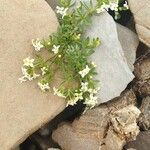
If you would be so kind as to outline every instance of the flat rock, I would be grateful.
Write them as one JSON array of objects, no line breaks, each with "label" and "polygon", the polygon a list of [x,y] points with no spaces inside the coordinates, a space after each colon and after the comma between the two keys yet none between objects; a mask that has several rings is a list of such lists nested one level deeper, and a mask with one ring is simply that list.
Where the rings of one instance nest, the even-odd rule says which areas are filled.
[{"label": "flat rock", "polygon": [[92,19],[92,23],[91,27],[87,29],[85,36],[94,37],[99,37],[101,40],[101,45],[96,49],[95,53],[91,56],[91,60],[93,60],[97,65],[97,70],[98,74],[96,78],[101,81],[100,82],[101,89],[98,94],[99,99],[99,103],[107,102],[108,101],[116,97],[120,96],[121,92],[127,87],[128,83],[130,83],[134,77],[134,76],[128,66],[123,50],[119,41],[118,38],[116,25],[112,17],[107,13],[103,13],[98,16],[94,16]]},{"label": "flat rock", "polygon": [[136,3],[135,0],[128,0],[130,8],[134,16],[136,27],[137,32],[140,40],[148,46],[150,47],[150,18],[149,20],[150,16],[150,1],[148,0],[136,0]]},{"label": "flat rock", "polygon": [[21,142],[45,123],[53,118],[65,108],[65,101],[54,96],[50,93],[42,93],[37,86],[36,82],[20,84],[18,78],[22,75],[21,70],[22,62],[23,58],[30,56],[32,57],[33,49],[31,45],[31,39],[48,37],[48,35],[56,31],[58,24],[58,22],[54,12],[52,10],[44,0],[16,0],[12,1],[8,0],[1,0],[0,5],[0,48],[1,46],[0,53],[0,86],[0,130],[1,128],[0,137],[0,145],[2,150],[7,150],[11,149]]},{"label": "flat rock", "polygon": [[70,123],[63,123],[59,125],[58,129],[53,132],[52,138],[60,145],[62,149],[69,150],[100,150],[98,149],[107,150],[122,150],[122,149],[126,142],[135,139],[136,135],[140,132],[136,123],[136,118],[138,118],[140,111],[134,106],[136,99],[136,98],[132,90],[128,91],[125,91],[120,97],[108,102],[109,103],[102,104],[98,107],[88,111],[78,119],[75,120],[72,124]]},{"label": "flat rock", "polygon": [[150,127],[150,97],[147,97],[142,100],[142,104],[140,108],[141,112],[141,114],[139,118],[139,126],[144,130],[148,130]]},{"label": "flat rock", "polygon": [[126,57],[128,65],[132,72],[134,70],[134,66],[133,64],[135,63],[136,57],[136,51],[139,44],[139,42],[137,34],[136,34],[132,31],[128,29],[129,28],[123,26],[119,24],[117,24],[117,26],[118,38],[120,42],[124,52],[125,57]]},{"label": "flat rock", "polygon": [[138,135],[136,140],[128,143],[125,147],[125,150],[129,150],[127,149],[132,148],[136,150],[149,150],[150,148],[150,130],[148,131],[140,132],[140,134]]}]

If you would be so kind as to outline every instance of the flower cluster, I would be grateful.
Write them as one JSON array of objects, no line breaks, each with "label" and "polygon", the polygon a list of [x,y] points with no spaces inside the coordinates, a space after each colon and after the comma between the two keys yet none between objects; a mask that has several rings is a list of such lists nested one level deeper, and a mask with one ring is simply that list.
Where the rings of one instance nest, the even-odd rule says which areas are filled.
[{"label": "flower cluster", "polygon": [[34,59],[30,59],[30,57],[27,58],[23,60],[24,63],[22,69],[21,67],[23,76],[20,78],[19,79],[19,80],[21,83],[27,81],[27,80],[31,81],[31,80],[35,79],[40,76],[40,74],[36,74],[34,70]]},{"label": "flower cluster", "polygon": [[119,6],[119,1],[117,0],[113,2],[109,1],[108,0],[106,4],[106,2],[103,2],[101,6],[98,8],[97,7],[97,11],[96,9],[97,13],[101,13],[105,11],[109,11],[109,9],[115,12],[115,19],[118,19],[119,15],[119,12],[117,11],[121,10],[125,10],[129,9],[129,7],[127,3],[127,2],[126,0],[122,7]]},{"label": "flower cluster", "polygon": [[61,15],[62,15],[62,17],[63,19],[65,15],[66,16],[68,8],[61,7],[57,6],[56,8],[56,12]]},{"label": "flower cluster", "polygon": [[32,44],[36,51],[40,51],[42,47],[43,48],[44,47],[40,40],[37,38],[35,41],[33,38],[32,43]]},{"label": "flower cluster", "polygon": [[[93,108],[97,103],[97,94],[100,89],[94,77],[96,73],[96,64],[93,62],[89,62],[89,57],[93,54],[95,50],[100,44],[99,38],[95,38],[83,37],[84,33],[91,22],[90,23],[90,18],[95,14],[110,10],[117,12],[122,9],[129,9],[126,1],[122,8],[118,6],[118,1],[111,2],[110,0],[97,0],[97,5],[89,5],[83,2],[80,2],[80,6],[76,8],[71,8],[71,0],[61,0],[61,7],[57,6],[56,8],[56,12],[61,15],[60,20],[60,25],[57,32],[45,40],[41,40],[37,39],[31,41],[34,48],[34,50],[38,52],[42,49],[48,50],[49,54],[45,59],[38,53],[36,58],[32,59],[29,57],[23,60],[22,72],[23,76],[19,79],[21,83],[26,81],[30,81],[37,78],[38,82],[37,84],[40,89],[44,92],[53,90],[54,94],[66,100],[66,106],[71,105],[75,105],[78,101],[82,101],[88,108]],[[53,77],[54,77],[58,70],[62,73],[63,79],[62,83],[57,87],[51,87],[51,82],[55,81]]]}]

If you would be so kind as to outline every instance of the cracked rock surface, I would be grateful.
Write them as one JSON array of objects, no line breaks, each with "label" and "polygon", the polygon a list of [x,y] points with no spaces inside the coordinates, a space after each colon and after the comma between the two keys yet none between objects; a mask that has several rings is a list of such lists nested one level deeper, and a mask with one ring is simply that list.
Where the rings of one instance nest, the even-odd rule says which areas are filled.
[{"label": "cracked rock surface", "polygon": [[105,104],[103,104],[96,108],[87,112],[78,119],[75,120],[72,124],[70,123],[62,123],[58,128],[53,134],[53,139],[60,145],[62,149],[69,150],[84,150],[82,149],[91,150],[110,150],[108,149],[115,150],[122,150],[123,146],[125,145],[127,141],[134,140],[137,135],[138,135],[139,131],[139,129],[136,123],[136,119],[137,119],[141,111],[134,106],[136,98],[132,90],[128,91],[124,92],[121,96]]}]

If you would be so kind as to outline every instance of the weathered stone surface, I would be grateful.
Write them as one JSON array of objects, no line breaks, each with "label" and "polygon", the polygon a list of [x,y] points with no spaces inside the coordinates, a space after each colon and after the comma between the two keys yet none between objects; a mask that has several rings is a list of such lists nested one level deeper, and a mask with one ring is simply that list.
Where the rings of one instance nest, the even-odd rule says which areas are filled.
[{"label": "weathered stone surface", "polygon": [[135,0],[128,0],[130,8],[134,16],[134,17],[136,24],[136,29],[140,40],[146,44],[146,45],[150,47],[150,18],[149,20],[150,16],[150,1],[148,0],[136,0],[136,3]]},{"label": "weathered stone surface", "polygon": [[136,150],[149,150],[150,148],[150,130],[148,131],[140,132],[140,134],[138,135],[136,140],[128,143],[125,147],[125,150],[129,150],[127,149],[132,148]]},{"label": "weathered stone surface", "polygon": [[127,28],[119,24],[117,24],[117,26],[118,38],[120,42],[124,52],[124,54],[127,60],[127,62],[129,66],[129,67],[132,71],[134,70],[134,66],[133,65],[136,59],[136,52],[139,42],[137,35],[133,32]]},{"label": "weathered stone surface", "polygon": [[109,14],[105,13],[104,13],[99,16],[94,16],[92,19],[92,23],[91,27],[87,30],[87,34],[86,32],[85,36],[94,37],[99,37],[101,40],[101,45],[97,48],[95,53],[91,56],[91,60],[95,61],[97,65],[97,70],[98,74],[96,78],[100,80],[101,88],[101,89],[98,94],[99,99],[99,103],[105,102],[114,98],[120,95],[121,92],[125,89],[128,84],[134,77],[127,64],[121,45],[118,39],[117,31],[116,29],[116,25],[113,19]]},{"label": "weathered stone surface", "polygon": [[78,119],[75,120],[72,124],[68,123],[64,123],[60,125],[56,131],[54,131],[52,138],[63,148],[61,149],[70,150],[84,150],[82,149],[91,150],[100,150],[98,149],[107,150],[122,150],[123,147],[126,142],[135,139],[135,138],[139,131],[138,127],[136,123],[136,118],[139,116],[140,112],[134,105],[136,99],[134,94],[133,91],[126,91],[126,92],[122,94],[122,96],[105,104],[103,104],[96,108],[87,112]]},{"label": "weathered stone surface", "polygon": [[15,146],[21,142],[28,136],[42,125],[50,120],[54,117],[65,108],[65,104],[64,100],[55,97],[50,93],[42,93],[38,88],[36,82],[20,84],[18,78],[22,75],[21,71],[22,59],[31,56],[32,58],[33,49],[30,43],[31,39],[35,38],[39,38],[48,37],[48,35],[56,31],[58,24],[57,18],[52,10],[44,0],[16,0],[12,1],[8,0],[1,0],[0,5],[0,56],[0,86],[0,130],[0,145],[2,150],[8,150]]},{"label": "weathered stone surface", "polygon": [[140,95],[144,97],[150,95],[150,79],[146,79],[148,80],[140,81],[136,81],[136,83],[134,87],[134,90]]},{"label": "weathered stone surface", "polygon": [[140,95],[145,96],[150,95],[150,52],[149,52],[141,58],[137,60],[137,62],[135,64],[135,68],[134,72],[136,79],[137,80],[135,85],[134,87],[135,91],[137,91]]},{"label": "weathered stone surface", "polygon": [[147,97],[142,100],[142,104],[140,108],[141,112],[141,114],[139,118],[139,126],[144,130],[148,130],[150,127],[150,97]]},{"label": "weathered stone surface", "polygon": [[135,68],[134,72],[135,76],[138,80],[142,80],[142,81],[150,78],[150,52],[148,53],[146,54],[148,55],[146,55],[140,59],[136,61],[138,62],[135,63]]}]

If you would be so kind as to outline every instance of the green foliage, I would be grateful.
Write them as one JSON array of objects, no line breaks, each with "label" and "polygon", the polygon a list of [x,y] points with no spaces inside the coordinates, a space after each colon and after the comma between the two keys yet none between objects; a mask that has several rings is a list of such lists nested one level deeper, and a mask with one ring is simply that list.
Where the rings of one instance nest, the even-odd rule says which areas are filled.
[{"label": "green foliage", "polygon": [[[41,41],[34,41],[33,45],[38,52],[42,48],[48,49],[49,55],[47,59],[44,58],[38,54],[34,61],[29,59],[24,60],[24,65],[23,76],[20,81],[26,81],[26,79],[31,80],[39,76],[39,80],[38,84],[43,91],[49,90],[52,83],[54,79],[54,77],[58,70],[62,72],[63,80],[57,88],[52,88],[54,89],[54,93],[61,97],[64,97],[68,103],[68,105],[74,105],[77,101],[81,100],[90,108],[95,107],[97,98],[96,94],[98,90],[97,81],[93,79],[96,74],[95,66],[96,67],[94,63],[89,61],[89,57],[95,52],[95,48],[97,48],[101,43],[99,37],[95,38],[83,37],[86,30],[91,24],[91,17],[97,13],[99,8],[100,12],[107,8],[110,4],[110,0],[97,0],[96,6],[92,2],[92,0],[88,3],[80,2],[80,5],[77,7],[72,7],[75,1],[69,0],[60,0],[61,7],[57,7],[57,13],[62,14],[59,17],[60,26],[58,28],[57,32],[52,35],[50,35],[48,39]],[[116,10],[116,4],[110,7]]]}]

